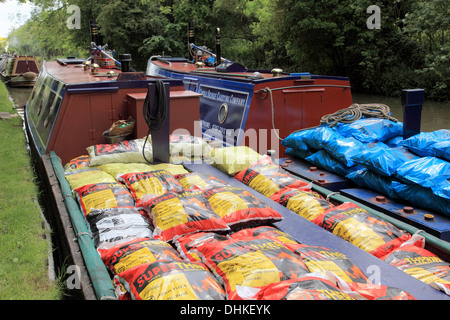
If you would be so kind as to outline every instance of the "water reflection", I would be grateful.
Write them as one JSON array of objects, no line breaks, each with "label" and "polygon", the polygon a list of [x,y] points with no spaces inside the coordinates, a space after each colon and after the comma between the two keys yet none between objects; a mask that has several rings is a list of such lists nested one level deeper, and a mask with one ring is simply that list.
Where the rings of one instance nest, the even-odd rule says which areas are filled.
[{"label": "water reflection", "polygon": [[23,108],[28,100],[33,89],[34,88],[19,88],[9,87],[8,90],[10,94],[10,98],[14,104],[15,109],[16,108]]},{"label": "water reflection", "polygon": [[[425,101],[422,109],[421,126],[421,131],[433,131],[441,129],[450,129],[450,103],[446,103],[431,101]],[[397,118],[399,121],[403,121],[403,112],[400,97],[396,98],[373,95],[353,93],[353,102],[361,104],[366,103],[380,103],[388,105],[390,107],[393,117]]]}]

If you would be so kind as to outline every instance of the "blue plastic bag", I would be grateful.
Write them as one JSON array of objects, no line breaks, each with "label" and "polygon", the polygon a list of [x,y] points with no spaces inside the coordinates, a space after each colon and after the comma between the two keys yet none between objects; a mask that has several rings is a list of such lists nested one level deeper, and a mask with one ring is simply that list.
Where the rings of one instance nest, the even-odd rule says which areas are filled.
[{"label": "blue plastic bag", "polygon": [[287,148],[285,154],[286,152],[286,155],[302,159],[304,159],[318,151],[316,150],[311,149],[307,150],[298,150],[291,148]]},{"label": "blue plastic bag", "polygon": [[409,202],[413,205],[427,210],[433,210],[438,213],[443,214],[450,217],[450,202],[449,200],[435,195],[431,189],[425,188],[415,184],[413,185],[404,184],[397,181],[392,181],[392,188],[399,198],[403,199]]},{"label": "blue plastic bag", "polygon": [[432,148],[434,149],[437,155],[437,157],[441,158],[445,160],[450,161],[450,140],[445,140],[447,141],[436,142],[438,143],[433,144]]},{"label": "blue plastic bag", "polygon": [[347,138],[338,137],[332,140],[326,142],[322,142],[323,148],[325,150],[348,167],[351,167],[357,164],[353,161],[353,158],[364,150],[366,145],[361,142],[353,137]]},{"label": "blue plastic bag", "polygon": [[397,169],[396,175],[398,179],[407,183],[411,183],[419,185],[426,188],[429,188],[437,195],[444,198],[450,199],[450,163],[441,159],[433,157],[424,157],[406,162]]},{"label": "blue plastic bag", "polygon": [[282,145],[288,148],[301,151],[306,151],[310,149],[309,145],[308,145],[303,141],[303,137],[308,135],[310,134],[309,130],[304,130],[292,133],[285,138],[281,142]]},{"label": "blue plastic bag", "polygon": [[440,157],[450,161],[450,130],[446,129],[442,129],[432,132],[422,132],[407,139],[406,139],[399,143],[401,145],[420,156],[427,157],[425,156]]},{"label": "blue plastic bag", "polygon": [[363,118],[348,124],[344,123],[339,123],[334,127],[342,136],[347,137],[352,137],[364,143],[368,143],[381,141],[382,142],[392,138],[396,136],[402,135],[403,131],[403,123],[399,122],[395,122],[388,119],[372,118]]},{"label": "blue plastic bag", "polygon": [[306,158],[305,160],[326,171],[340,175],[344,177],[353,171],[363,169],[359,166],[348,167],[341,162],[336,159],[325,150],[320,150]]},{"label": "blue plastic bag", "polygon": [[392,199],[397,199],[398,197],[397,193],[393,189],[392,183],[396,179],[389,178],[378,174],[374,172],[367,169],[362,169],[349,173],[346,178],[354,182],[358,185],[367,189],[375,191],[388,197]]},{"label": "blue plastic bag", "polygon": [[357,154],[353,157],[353,161],[370,170],[384,176],[391,176],[395,174],[399,166],[408,161],[419,158],[418,156],[408,151],[406,148],[402,147],[391,148],[381,142],[366,145],[366,148],[361,153]]},{"label": "blue plastic bag", "polygon": [[384,142],[387,146],[392,147],[396,147],[400,146],[400,142],[403,141],[403,136],[396,136],[392,138],[385,141]]}]

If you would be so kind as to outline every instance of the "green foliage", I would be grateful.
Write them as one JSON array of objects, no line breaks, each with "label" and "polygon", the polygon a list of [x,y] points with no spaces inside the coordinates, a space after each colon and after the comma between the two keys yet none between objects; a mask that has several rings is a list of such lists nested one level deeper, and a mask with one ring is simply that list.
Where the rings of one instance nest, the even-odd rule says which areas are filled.
[{"label": "green foliage", "polygon": [[[363,91],[377,94],[399,96],[401,89],[419,87],[426,89],[427,99],[450,100],[448,84],[450,80],[450,12],[448,0],[380,0],[375,3],[370,0],[137,0],[32,0],[40,8],[26,25],[12,32],[9,40],[21,40],[21,46],[15,48],[45,57],[64,55],[88,55],[87,49],[90,41],[88,23],[91,18],[97,21],[103,42],[118,53],[132,53],[133,67],[138,70],[145,70],[148,58],[153,55],[166,55],[190,57],[187,42],[187,23],[192,20],[195,25],[195,44],[206,46],[215,52],[215,37],[216,27],[221,29],[222,56],[241,63],[249,68],[270,69],[276,66],[288,71],[308,71],[312,73],[348,76],[355,91]],[[81,29],[67,29],[65,22],[68,17],[67,8],[70,3],[81,7]],[[381,29],[369,29],[366,23],[371,14],[366,9],[374,3],[381,9]]]}]

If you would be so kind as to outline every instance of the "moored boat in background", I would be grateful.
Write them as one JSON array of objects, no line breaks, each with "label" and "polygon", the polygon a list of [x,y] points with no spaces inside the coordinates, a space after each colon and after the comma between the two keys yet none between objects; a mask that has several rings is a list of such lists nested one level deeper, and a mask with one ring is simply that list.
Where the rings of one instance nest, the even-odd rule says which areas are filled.
[{"label": "moored boat in background", "polygon": [[8,85],[12,87],[33,87],[40,70],[39,63],[36,58],[28,56],[5,55],[0,62],[0,73],[3,81]]},{"label": "moored boat in background", "polygon": [[[145,74],[183,80],[186,88],[203,95],[200,99],[200,115],[202,132],[207,137],[222,140],[225,146],[247,145],[264,154],[267,150],[275,150],[277,155],[283,154],[285,148],[279,143],[281,139],[298,129],[315,126],[324,114],[329,114],[352,105],[351,89],[348,77],[313,75],[308,72],[284,73],[281,69],[263,70],[251,70],[238,63],[223,58],[217,59],[216,56],[220,56],[220,31],[216,37],[216,55],[194,44],[193,30],[190,30],[189,43],[191,50],[192,59],[158,56],[150,57]],[[205,59],[212,59],[213,63],[207,63]]]}]

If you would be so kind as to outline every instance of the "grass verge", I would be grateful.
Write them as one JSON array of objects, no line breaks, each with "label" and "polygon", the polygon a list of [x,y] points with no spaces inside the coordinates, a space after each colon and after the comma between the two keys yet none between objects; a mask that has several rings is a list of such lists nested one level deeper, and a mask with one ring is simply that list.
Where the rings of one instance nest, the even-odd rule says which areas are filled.
[{"label": "grass verge", "polygon": [[[31,164],[29,155],[26,149],[26,137],[22,128],[23,124],[21,117],[16,117],[9,119],[0,119],[0,253],[0,300],[52,300],[61,299],[62,293],[57,281],[50,281],[48,274],[48,243],[46,238],[51,236],[45,228],[38,202],[38,188],[35,182],[35,176]],[[9,95],[4,83],[0,81],[0,111],[14,113],[13,104],[9,99]]]}]

